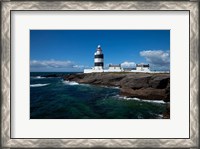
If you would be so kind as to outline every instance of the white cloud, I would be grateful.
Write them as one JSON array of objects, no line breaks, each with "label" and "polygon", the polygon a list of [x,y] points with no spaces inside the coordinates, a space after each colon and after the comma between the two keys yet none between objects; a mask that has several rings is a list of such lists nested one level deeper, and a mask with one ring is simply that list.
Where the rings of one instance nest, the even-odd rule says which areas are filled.
[{"label": "white cloud", "polygon": [[130,62],[126,61],[122,63],[121,62],[121,66],[124,68],[132,68],[136,66],[135,62]]},{"label": "white cloud", "polygon": [[80,71],[82,70],[87,67],[83,65],[76,65],[74,62],[68,61],[51,60],[50,60],[31,60],[30,63],[31,71],[78,71],[76,70]]},{"label": "white cloud", "polygon": [[170,55],[169,51],[157,50],[145,50],[140,52],[140,56],[144,57],[146,59],[147,63],[148,63],[153,67],[155,68],[153,69],[162,70],[169,70],[170,60]]},{"label": "white cloud", "polygon": [[73,68],[81,69],[88,68],[89,68],[89,66],[79,65],[74,65]]},{"label": "white cloud", "polygon": [[30,62],[30,66],[33,67],[38,67],[53,68],[73,68],[74,65],[73,62],[69,61],[64,61],[50,60],[40,60],[42,61],[38,60],[33,60]]}]

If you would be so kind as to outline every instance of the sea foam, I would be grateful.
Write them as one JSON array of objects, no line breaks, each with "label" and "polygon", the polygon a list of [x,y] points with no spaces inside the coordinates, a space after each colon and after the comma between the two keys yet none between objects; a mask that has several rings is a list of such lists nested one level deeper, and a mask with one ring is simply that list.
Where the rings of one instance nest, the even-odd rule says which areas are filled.
[{"label": "sea foam", "polygon": [[78,85],[80,84],[74,81],[63,81],[64,84],[69,85]]},{"label": "sea foam", "polygon": [[117,98],[127,100],[133,100],[145,102],[156,103],[163,103],[161,104],[167,103],[162,100],[149,100],[136,98],[132,98],[123,96],[118,96],[120,95],[116,96]]},{"label": "sea foam", "polygon": [[49,85],[49,83],[45,84],[31,84],[30,87],[41,87]]},{"label": "sea foam", "polygon": [[46,77],[36,76],[31,76],[31,78],[36,79],[42,79]]}]

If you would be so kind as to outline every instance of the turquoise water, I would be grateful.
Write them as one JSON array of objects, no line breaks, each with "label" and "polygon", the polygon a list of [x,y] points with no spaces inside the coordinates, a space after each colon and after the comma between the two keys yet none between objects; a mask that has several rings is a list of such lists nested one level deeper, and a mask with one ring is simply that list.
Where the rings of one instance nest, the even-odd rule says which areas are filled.
[{"label": "turquoise water", "polygon": [[120,97],[119,94],[120,90],[117,88],[102,87],[98,86],[83,84],[79,84],[75,82],[71,82],[65,81],[61,78],[44,78],[40,76],[51,74],[55,74],[54,72],[50,73],[35,73],[31,72],[30,75],[30,118],[33,119],[157,119],[162,118],[162,114],[166,109],[166,103],[148,102],[137,99]]}]

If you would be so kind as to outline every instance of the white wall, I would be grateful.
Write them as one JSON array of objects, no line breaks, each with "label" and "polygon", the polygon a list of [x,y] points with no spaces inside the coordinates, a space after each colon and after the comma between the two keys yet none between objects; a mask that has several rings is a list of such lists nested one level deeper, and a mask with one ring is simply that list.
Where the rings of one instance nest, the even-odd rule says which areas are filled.
[{"label": "white wall", "polygon": [[123,70],[119,67],[109,67],[108,71],[109,70]]},{"label": "white wall", "polygon": [[94,70],[103,70],[103,67],[101,66],[96,66],[95,65]]},{"label": "white wall", "polygon": [[123,72],[123,70],[119,69],[111,69],[113,70],[107,69],[109,70],[104,70],[104,72]]},{"label": "white wall", "polygon": [[136,70],[139,71],[150,71],[149,67],[136,67]]},{"label": "white wall", "polygon": [[95,69],[84,69],[84,73],[88,73],[99,72],[104,72],[104,70],[102,69],[97,70]]}]

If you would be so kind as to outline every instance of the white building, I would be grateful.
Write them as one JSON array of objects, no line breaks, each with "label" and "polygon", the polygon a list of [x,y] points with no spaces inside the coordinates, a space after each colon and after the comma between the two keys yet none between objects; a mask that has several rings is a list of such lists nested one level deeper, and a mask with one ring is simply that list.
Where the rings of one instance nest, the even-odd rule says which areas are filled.
[{"label": "white building", "polygon": [[103,68],[102,70],[98,70],[94,69],[94,67],[90,69],[84,69],[84,73],[91,73],[100,72],[104,72]]},{"label": "white building", "polygon": [[132,72],[150,72],[150,68],[149,64],[136,64],[136,70],[132,70]]},{"label": "white building", "polygon": [[109,64],[108,72],[122,72],[123,71],[123,67],[122,69],[121,64],[117,65],[115,65]]}]

